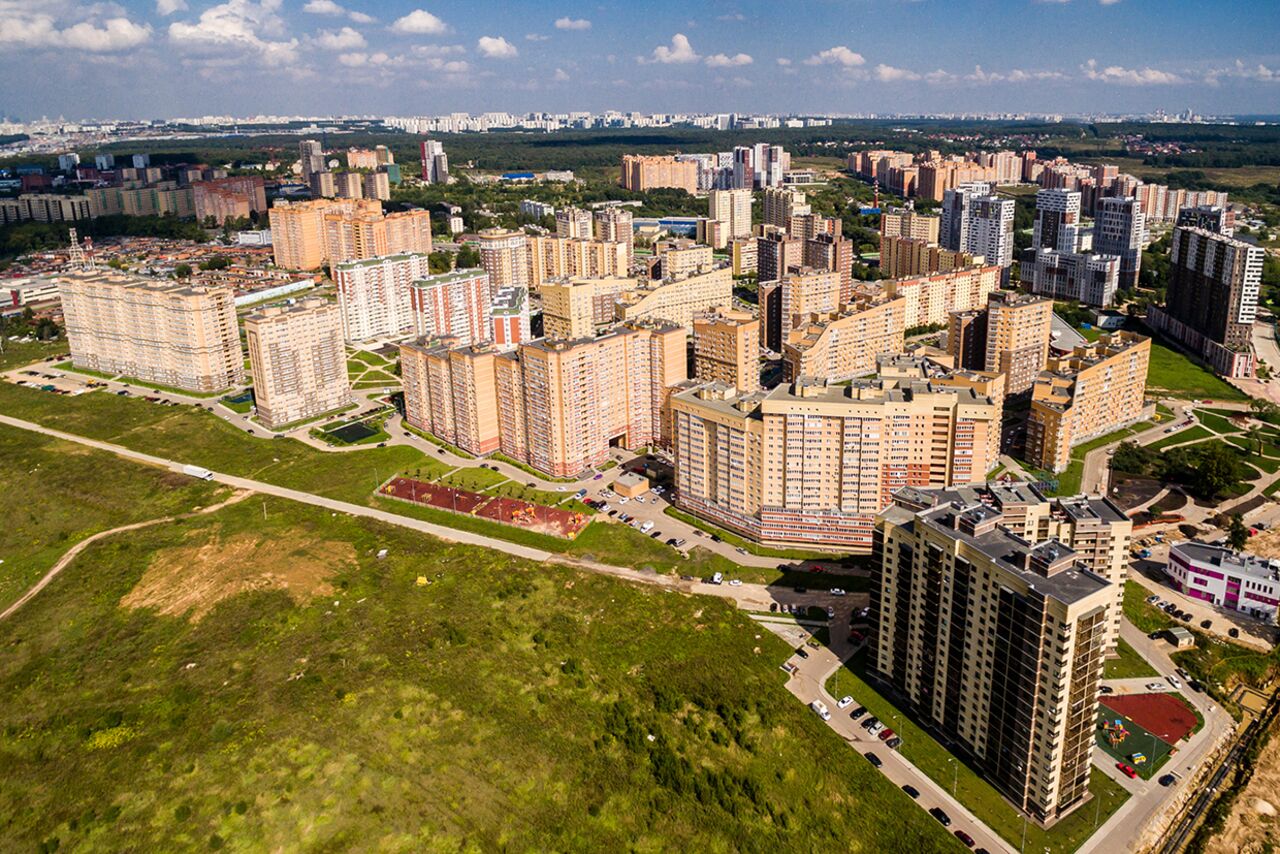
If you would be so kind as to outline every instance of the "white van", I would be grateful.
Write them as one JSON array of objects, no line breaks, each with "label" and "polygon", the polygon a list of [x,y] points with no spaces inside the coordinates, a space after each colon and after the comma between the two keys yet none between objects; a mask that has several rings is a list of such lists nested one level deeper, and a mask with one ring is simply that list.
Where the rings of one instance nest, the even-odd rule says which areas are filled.
[{"label": "white van", "polygon": [[654,526],[654,521],[645,521],[640,527],[641,532],[648,533]]},{"label": "white van", "polygon": [[815,699],[810,705],[811,709],[822,719],[825,721],[829,721],[831,716],[830,712],[823,702]]}]

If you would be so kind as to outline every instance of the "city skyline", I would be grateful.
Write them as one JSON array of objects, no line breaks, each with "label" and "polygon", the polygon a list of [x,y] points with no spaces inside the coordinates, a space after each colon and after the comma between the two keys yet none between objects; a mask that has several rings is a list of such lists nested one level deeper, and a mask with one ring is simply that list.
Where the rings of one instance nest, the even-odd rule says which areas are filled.
[{"label": "city skyline", "polygon": [[[995,0],[958,7],[933,0],[831,0],[798,15],[761,2],[651,3],[642,9],[583,2],[545,6],[521,3],[404,1],[385,4],[305,0],[137,0],[97,4],[0,0],[0,72],[14,84],[0,103],[0,114],[114,118],[157,118],[213,112],[416,114],[469,110],[584,110],[832,112],[1125,112],[1157,109],[1249,114],[1280,113],[1280,57],[1274,46],[1280,8],[1260,0],[1234,4],[1124,0]],[[1213,18],[1212,42],[1181,22]]]}]

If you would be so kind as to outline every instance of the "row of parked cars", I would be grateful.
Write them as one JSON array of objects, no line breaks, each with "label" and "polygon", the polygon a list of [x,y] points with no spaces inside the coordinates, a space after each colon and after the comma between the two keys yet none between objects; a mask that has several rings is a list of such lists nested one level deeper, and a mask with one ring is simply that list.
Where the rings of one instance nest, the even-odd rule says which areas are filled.
[{"label": "row of parked cars", "polygon": [[[1190,612],[1183,610],[1174,602],[1166,602],[1156,595],[1147,596],[1146,602],[1160,609],[1174,618],[1184,622],[1190,622],[1195,618]],[[1203,629],[1211,629],[1213,624],[1212,619],[1205,619],[1200,621],[1199,626]],[[1235,638],[1239,636],[1239,630],[1233,627],[1228,630],[1229,637]]]}]

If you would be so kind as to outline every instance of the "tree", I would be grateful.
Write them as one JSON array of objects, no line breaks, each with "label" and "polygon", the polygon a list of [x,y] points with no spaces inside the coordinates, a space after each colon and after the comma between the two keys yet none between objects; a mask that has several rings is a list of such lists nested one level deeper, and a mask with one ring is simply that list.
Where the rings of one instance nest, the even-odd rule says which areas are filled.
[{"label": "tree", "polygon": [[176,278],[181,279],[189,278],[192,274],[192,269],[190,265],[183,263],[185,264],[178,264],[174,269],[174,274]]},{"label": "tree", "polygon": [[447,272],[452,269],[453,261],[453,257],[451,253],[442,250],[438,250],[430,253],[428,260],[429,265],[429,269],[432,274],[438,274]]},{"label": "tree", "polygon": [[1261,427],[1255,424],[1247,430],[1247,437],[1254,445],[1259,456],[1262,456],[1263,450],[1263,433]]},{"label": "tree", "polygon": [[456,262],[456,268],[468,268],[479,267],[481,264],[480,254],[477,248],[469,244],[463,244],[457,253]]},{"label": "tree", "polygon": [[1247,545],[1249,538],[1249,531],[1244,524],[1240,514],[1233,514],[1230,518],[1228,530],[1228,539],[1232,549],[1239,551],[1243,550]]}]

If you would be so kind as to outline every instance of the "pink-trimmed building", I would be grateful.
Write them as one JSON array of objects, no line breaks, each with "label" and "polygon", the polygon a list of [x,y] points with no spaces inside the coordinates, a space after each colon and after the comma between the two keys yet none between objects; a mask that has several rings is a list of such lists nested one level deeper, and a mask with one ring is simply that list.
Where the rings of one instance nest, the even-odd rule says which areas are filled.
[{"label": "pink-trimmed building", "polygon": [[1280,602],[1280,561],[1266,559],[1220,547],[1190,541],[1172,544],[1166,572],[1174,587],[1186,595],[1228,609],[1240,611],[1256,618],[1275,623]]}]

